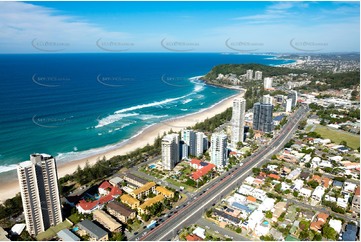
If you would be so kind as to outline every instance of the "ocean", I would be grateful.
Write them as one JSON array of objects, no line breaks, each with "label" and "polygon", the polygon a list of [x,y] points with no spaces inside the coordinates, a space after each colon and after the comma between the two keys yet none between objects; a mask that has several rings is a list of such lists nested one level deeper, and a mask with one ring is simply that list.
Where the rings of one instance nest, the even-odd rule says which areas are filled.
[{"label": "ocean", "polygon": [[149,125],[203,110],[236,93],[236,91],[207,85],[198,80],[198,76],[205,75],[214,65],[229,63],[256,63],[270,65],[286,64],[293,61],[278,59],[268,55],[247,55],[203,53],[118,53],[102,54],[28,54],[0,55],[0,173],[14,169],[17,163],[28,160],[31,153],[47,153],[56,157],[60,163],[82,158],[111,149],[135,135]]}]

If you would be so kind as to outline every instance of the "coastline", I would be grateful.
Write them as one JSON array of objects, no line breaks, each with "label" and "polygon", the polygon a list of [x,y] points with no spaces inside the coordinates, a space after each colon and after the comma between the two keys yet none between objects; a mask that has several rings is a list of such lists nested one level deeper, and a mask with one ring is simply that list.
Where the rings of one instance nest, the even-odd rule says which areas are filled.
[{"label": "coastline", "polygon": [[[208,118],[210,118],[224,111],[228,108],[232,106],[233,99],[237,96],[243,96],[245,92],[241,92],[224,99],[208,108],[192,114],[185,115],[181,117],[171,119],[155,124],[146,127],[140,131],[135,135],[123,143],[120,143],[118,147],[104,152],[81,159],[58,164],[58,177],[60,178],[68,174],[75,172],[78,166],[84,167],[87,161],[91,165],[95,164],[100,159],[104,157],[108,159],[114,156],[120,155],[124,155],[137,149],[153,143],[156,137],[172,129],[172,130],[177,132],[187,127],[195,125],[197,122],[201,122]],[[4,202],[7,199],[14,197],[20,191],[16,172],[10,172],[7,174],[2,176],[7,178],[2,181],[0,185],[0,195],[1,193],[0,204]]]}]

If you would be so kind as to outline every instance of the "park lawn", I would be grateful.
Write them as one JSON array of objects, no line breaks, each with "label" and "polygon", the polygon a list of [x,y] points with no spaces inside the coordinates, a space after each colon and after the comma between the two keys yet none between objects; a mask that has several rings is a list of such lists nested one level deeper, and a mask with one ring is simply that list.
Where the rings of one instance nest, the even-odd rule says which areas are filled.
[{"label": "park lawn", "polygon": [[37,240],[40,241],[45,240],[49,240],[53,238],[58,232],[66,228],[69,228],[73,225],[68,221],[66,220],[61,223],[55,226],[51,227],[42,233],[38,234],[36,237]]},{"label": "park lawn", "polygon": [[316,125],[316,127],[315,132],[321,135],[323,138],[328,139],[337,144],[338,144],[342,141],[346,141],[347,142],[347,146],[351,147],[352,149],[356,149],[361,146],[360,145],[360,135],[351,134],[351,133],[344,131],[338,130],[333,128],[327,127],[320,125]]},{"label": "park lawn", "polygon": [[194,192],[195,190],[196,189],[192,187],[180,182],[174,180],[169,178],[166,178],[168,179],[164,179],[168,182],[174,185],[179,187],[182,186],[188,191],[190,192]]}]

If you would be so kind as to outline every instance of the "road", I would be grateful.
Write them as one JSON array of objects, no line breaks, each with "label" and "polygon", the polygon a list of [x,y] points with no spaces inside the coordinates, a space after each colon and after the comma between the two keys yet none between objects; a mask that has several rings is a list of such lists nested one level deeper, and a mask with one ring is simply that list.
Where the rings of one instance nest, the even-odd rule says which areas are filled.
[{"label": "road", "polygon": [[284,144],[290,140],[297,127],[300,120],[305,116],[308,111],[308,107],[302,105],[295,114],[293,114],[277,136],[265,147],[260,148],[257,152],[243,161],[243,166],[237,166],[226,173],[217,178],[212,181],[202,189],[199,190],[192,199],[178,209],[173,209],[174,213],[164,221],[161,221],[157,227],[150,231],[143,231],[138,235],[129,239],[131,240],[145,240],[150,241],[163,240],[169,240],[174,237],[180,229],[192,224],[196,223],[203,213],[241,184],[241,183],[248,175],[252,173],[252,168],[259,166],[266,162],[268,158],[283,148]]}]

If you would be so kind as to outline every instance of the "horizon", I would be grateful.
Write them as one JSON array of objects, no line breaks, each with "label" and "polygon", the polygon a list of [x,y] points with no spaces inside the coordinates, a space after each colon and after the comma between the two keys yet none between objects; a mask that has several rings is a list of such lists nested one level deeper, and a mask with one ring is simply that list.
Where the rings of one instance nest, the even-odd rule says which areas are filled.
[{"label": "horizon", "polygon": [[53,53],[176,53],[230,53],[253,54],[276,53],[282,54],[341,53],[360,52],[360,5],[359,1],[341,2],[307,2],[267,2],[258,2],[0,2],[0,19],[4,24],[1,28],[2,36],[0,54]]}]

